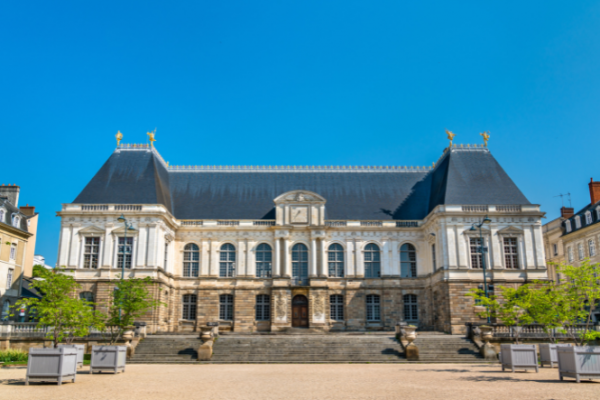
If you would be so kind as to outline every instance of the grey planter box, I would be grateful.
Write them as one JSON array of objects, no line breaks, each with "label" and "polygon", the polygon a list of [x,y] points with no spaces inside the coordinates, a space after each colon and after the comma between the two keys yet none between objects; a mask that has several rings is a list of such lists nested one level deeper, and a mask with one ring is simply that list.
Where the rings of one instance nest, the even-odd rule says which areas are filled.
[{"label": "grey planter box", "polygon": [[75,382],[77,367],[77,350],[74,348],[61,347],[63,348],[48,348],[44,349],[38,348],[30,348],[27,369],[26,380],[25,384],[29,386],[29,382],[35,381],[40,382],[57,382],[59,386],[64,381],[71,380]]},{"label": "grey planter box", "polygon": [[535,369],[538,373],[538,363],[537,350],[535,345],[517,345],[501,344],[501,359],[502,371],[505,371],[506,368],[511,369],[514,373],[515,368],[522,369]]},{"label": "grey planter box", "polygon": [[85,345],[69,344],[61,344],[60,343],[59,348],[63,347],[68,348],[75,348],[77,351],[77,367],[79,368],[83,367],[83,362],[85,350]]},{"label": "grey planter box", "polygon": [[564,377],[573,377],[579,383],[581,378],[588,379],[600,378],[600,347],[596,346],[561,346],[557,348],[559,375],[561,382]]},{"label": "grey planter box", "polygon": [[127,350],[127,346],[93,346],[92,348],[90,368],[90,373],[108,371],[115,373],[121,372],[125,372],[126,356]]},{"label": "grey planter box", "polygon": [[553,369],[555,366],[555,364],[558,365],[557,346],[564,346],[571,347],[567,344],[539,344],[540,356],[540,363],[542,367],[546,364],[549,364]]}]

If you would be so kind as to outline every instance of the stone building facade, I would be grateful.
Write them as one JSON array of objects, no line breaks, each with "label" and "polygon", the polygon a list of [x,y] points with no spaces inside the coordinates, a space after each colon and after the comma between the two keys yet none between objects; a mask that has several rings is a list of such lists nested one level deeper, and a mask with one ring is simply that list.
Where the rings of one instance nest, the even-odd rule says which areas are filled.
[{"label": "stone building facade", "polygon": [[[154,147],[146,145],[120,145],[72,204],[63,204],[58,262],[82,284],[81,296],[95,301],[101,308],[125,264],[126,277],[152,277],[155,296],[167,304],[146,315],[150,331],[193,331],[208,322],[219,322],[220,328],[237,332],[283,331],[292,328],[311,328],[325,331],[344,330],[388,330],[403,320],[427,329],[456,333],[463,332],[465,323],[479,321],[472,300],[464,296],[468,290],[483,285],[482,261],[486,263],[488,284],[521,284],[530,280],[547,278],[539,205],[532,206],[484,146],[448,147],[433,167],[264,167],[168,166]],[[482,228],[483,253],[478,230],[470,229],[487,215],[492,221]],[[116,221],[122,213],[134,227],[125,233],[124,225]]]}]

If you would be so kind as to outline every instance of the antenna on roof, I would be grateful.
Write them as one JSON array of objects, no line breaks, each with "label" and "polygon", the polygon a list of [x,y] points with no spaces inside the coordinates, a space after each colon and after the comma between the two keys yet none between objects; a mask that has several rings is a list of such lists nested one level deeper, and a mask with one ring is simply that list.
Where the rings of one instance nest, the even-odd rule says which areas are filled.
[{"label": "antenna on roof", "polygon": [[564,197],[567,196],[568,196],[569,206],[570,209],[572,207],[571,202],[571,197],[570,193],[566,193],[568,194],[560,194],[553,197],[561,197],[561,203],[563,208],[564,206]]}]

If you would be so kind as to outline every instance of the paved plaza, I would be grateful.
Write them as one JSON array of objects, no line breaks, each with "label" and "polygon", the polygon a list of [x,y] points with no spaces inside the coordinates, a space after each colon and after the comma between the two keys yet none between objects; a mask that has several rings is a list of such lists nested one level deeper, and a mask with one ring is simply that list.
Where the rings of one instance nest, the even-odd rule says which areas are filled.
[{"label": "paved plaza", "polygon": [[13,400],[78,399],[129,399],[198,399],[298,399],[458,399],[511,399],[598,399],[600,395],[600,381],[585,381],[579,384],[571,380],[560,383],[556,369],[541,369],[539,373],[502,373],[499,365],[423,364],[414,365],[400,364],[308,364],[162,365],[129,365],[125,374],[113,375],[109,374],[87,375],[87,367],[78,375],[76,384],[66,383],[59,387],[51,384],[38,384],[24,385],[25,369],[0,369],[0,398]]}]

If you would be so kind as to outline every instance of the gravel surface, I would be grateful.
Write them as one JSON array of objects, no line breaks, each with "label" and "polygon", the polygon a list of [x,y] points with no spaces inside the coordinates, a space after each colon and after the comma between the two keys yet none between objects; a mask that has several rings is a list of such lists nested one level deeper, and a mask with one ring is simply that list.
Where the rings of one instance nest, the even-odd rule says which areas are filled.
[{"label": "gravel surface", "polygon": [[259,400],[278,399],[442,399],[446,400],[491,399],[600,399],[600,380],[584,381],[579,384],[568,378],[563,382],[559,382],[557,369],[541,368],[539,373],[532,372],[502,373],[499,365],[434,364],[335,364],[331,365],[311,364],[162,365],[137,365],[127,365],[126,373],[115,376],[111,374],[89,375],[86,367],[78,374],[76,383],[65,383],[59,387],[54,384],[33,383],[29,386],[24,385],[25,369],[0,368],[0,399],[22,400],[69,399],[126,399],[130,400],[175,399],[255,399]]}]

